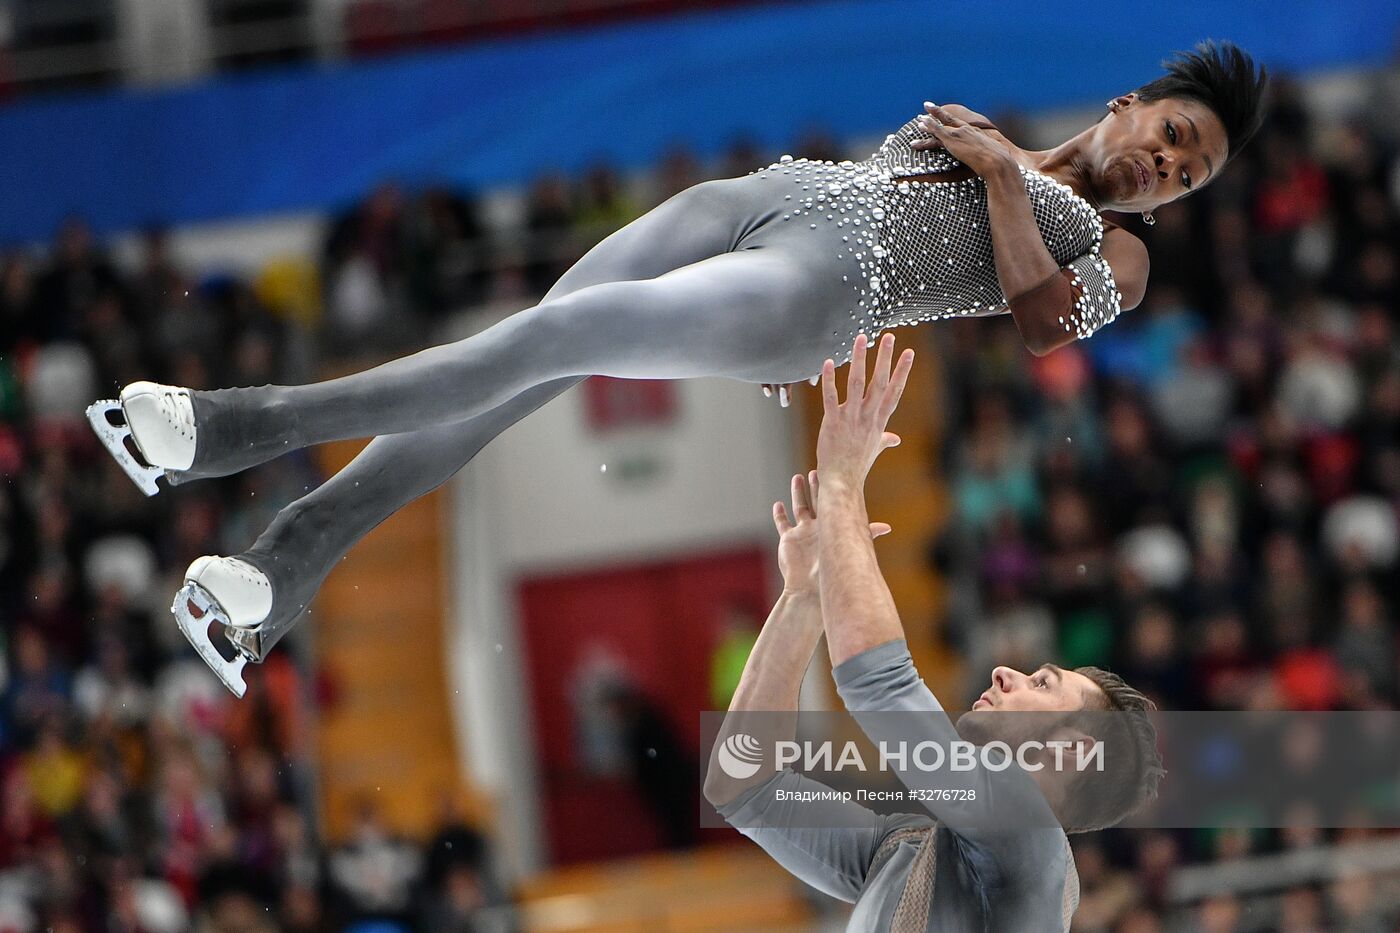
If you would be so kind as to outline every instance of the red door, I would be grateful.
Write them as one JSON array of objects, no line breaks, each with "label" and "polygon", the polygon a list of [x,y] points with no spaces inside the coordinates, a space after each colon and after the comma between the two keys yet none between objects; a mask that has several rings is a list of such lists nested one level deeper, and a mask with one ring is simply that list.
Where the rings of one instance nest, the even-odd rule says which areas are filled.
[{"label": "red door", "polygon": [[[540,763],[547,833],[555,865],[657,850],[698,821],[699,712],[710,708],[710,662],[715,647],[727,629],[739,625],[759,626],[770,602],[767,570],[771,552],[758,548],[521,581],[519,595],[537,758]],[[617,723],[640,718],[648,724],[628,734],[659,734],[660,742],[641,744],[662,749],[640,763],[627,753]],[[668,747],[689,759],[685,788],[679,788],[658,759],[670,758]],[[616,691],[630,695],[629,706],[603,699]],[[650,775],[647,787],[639,787],[636,774]]]}]

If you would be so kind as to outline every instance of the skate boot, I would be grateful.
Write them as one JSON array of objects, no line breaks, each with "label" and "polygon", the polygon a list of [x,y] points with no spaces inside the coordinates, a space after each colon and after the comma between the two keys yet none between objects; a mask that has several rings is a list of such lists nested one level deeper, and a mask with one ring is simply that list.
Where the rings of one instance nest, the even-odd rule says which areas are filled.
[{"label": "skate boot", "polygon": [[[101,441],[123,469],[148,497],[160,492],[156,480],[163,475],[171,483],[175,474],[189,468],[194,461],[196,432],[191,395],[188,389],[142,381],[130,384],[121,391],[119,400],[101,400],[89,406],[86,412],[89,421]],[[114,424],[109,416],[120,409],[123,424]],[[131,438],[135,451],[127,446],[126,439]]]},{"label": "skate boot", "polygon": [[[234,694],[241,698],[247,689],[242,673],[248,661],[259,662],[264,658],[260,630],[272,610],[272,588],[267,576],[246,561],[231,557],[203,556],[194,561],[186,571],[185,583],[175,597],[172,612],[181,630],[205,662]],[[210,630],[217,624],[223,639]]]}]

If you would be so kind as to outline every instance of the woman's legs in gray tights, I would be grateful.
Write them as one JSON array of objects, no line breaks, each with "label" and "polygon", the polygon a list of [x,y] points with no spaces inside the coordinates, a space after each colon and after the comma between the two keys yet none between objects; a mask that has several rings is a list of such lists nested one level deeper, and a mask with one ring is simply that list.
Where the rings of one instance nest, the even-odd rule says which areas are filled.
[{"label": "woman's legs in gray tights", "polygon": [[629,378],[683,378],[720,375],[756,381],[786,382],[810,376],[833,347],[830,327],[822,324],[837,296],[823,299],[806,272],[775,249],[721,254],[651,279],[604,282],[546,301],[459,342],[431,348],[354,375],[303,386],[275,386],[194,393],[197,445],[193,473],[228,473],[304,446],[336,440],[424,429],[481,415],[537,385],[562,378],[601,375]]},{"label": "woman's legs in gray tights", "polygon": [[255,633],[239,638],[260,659],[289,630],[336,564],[361,538],[396,511],[445,482],[501,432],[580,380],[563,379],[537,386],[484,415],[468,420],[413,432],[375,437],[352,461],[315,490],[284,507],[250,549],[237,556],[266,573],[272,586],[273,606],[271,614]]},{"label": "woman's legs in gray tights", "polygon": [[702,185],[682,193],[600,244],[586,258],[588,284],[562,292],[465,340],[428,349],[349,376],[304,386],[269,386],[193,393],[198,442],[191,476],[228,474],[304,446],[334,440],[426,429],[479,416],[539,384],[594,374],[633,378],[683,378],[716,374],[754,381],[782,382],[810,376],[844,340],[858,277],[850,250],[841,264],[838,228],[781,230],[768,246],[733,250],[750,222],[741,200]]},{"label": "woman's legs in gray tights", "polygon": [[[272,613],[255,635],[236,634],[260,658],[287,632],[336,564],[362,537],[397,510],[446,481],[503,430],[576,383],[580,377],[566,377],[533,387],[481,416],[415,431],[377,436],[355,459],[314,491],[286,506],[247,552],[237,555],[262,570],[272,583],[274,602]],[[653,221],[673,223],[687,202],[673,198],[655,211],[604,241],[573,266],[546,295],[545,302],[603,282],[625,268],[637,277],[656,276],[707,257],[710,250],[730,247],[728,228],[699,229],[692,218],[692,235],[683,242],[674,236],[658,241]]]}]

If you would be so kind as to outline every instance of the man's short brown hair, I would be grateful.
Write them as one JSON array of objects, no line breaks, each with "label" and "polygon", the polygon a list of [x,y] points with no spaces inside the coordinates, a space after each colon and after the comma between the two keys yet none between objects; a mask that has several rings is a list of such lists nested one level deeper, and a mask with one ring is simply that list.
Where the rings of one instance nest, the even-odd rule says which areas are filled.
[{"label": "man's short brown hair", "polygon": [[1103,742],[1111,765],[1103,771],[1087,771],[1072,792],[1062,817],[1067,832],[1086,832],[1113,826],[1156,795],[1164,771],[1157,745],[1156,729],[1149,715],[1157,708],[1154,702],[1115,674],[1097,667],[1087,666],[1074,669],[1100,688],[1089,695],[1085,710],[1091,714],[1084,721],[1093,724],[1085,731]]}]

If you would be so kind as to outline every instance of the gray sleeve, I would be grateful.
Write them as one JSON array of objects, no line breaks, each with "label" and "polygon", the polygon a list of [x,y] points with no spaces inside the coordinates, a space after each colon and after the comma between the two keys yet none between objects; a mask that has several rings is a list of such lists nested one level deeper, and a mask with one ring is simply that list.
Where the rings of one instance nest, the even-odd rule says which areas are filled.
[{"label": "gray sleeve", "polygon": [[717,809],[721,816],[745,836],[754,841],[790,873],[815,889],[846,902],[854,902],[866,883],[867,873],[878,847],[887,834],[900,826],[928,821],[912,820],[907,816],[884,817],[854,802],[820,799],[820,804],[795,800],[789,794],[830,793],[828,786],[786,768],[765,783],[752,788]]},{"label": "gray sleeve", "polygon": [[[1005,884],[1022,883],[1040,873],[1062,850],[1064,834],[1038,787],[1028,774],[1015,766],[999,771],[978,767],[967,770],[917,768],[910,762],[908,767],[894,767],[903,785],[920,795],[915,799],[957,836],[965,857],[979,866],[982,882],[992,889]],[[873,647],[839,665],[833,672],[842,700],[868,738],[876,745],[912,747],[926,741],[946,748],[960,739],[952,721],[919,676],[903,639]]]}]

